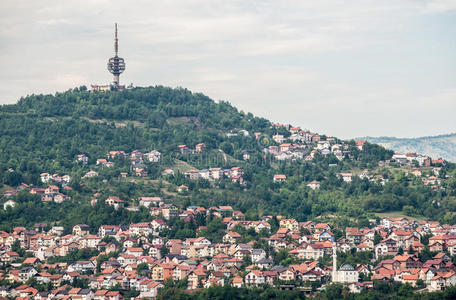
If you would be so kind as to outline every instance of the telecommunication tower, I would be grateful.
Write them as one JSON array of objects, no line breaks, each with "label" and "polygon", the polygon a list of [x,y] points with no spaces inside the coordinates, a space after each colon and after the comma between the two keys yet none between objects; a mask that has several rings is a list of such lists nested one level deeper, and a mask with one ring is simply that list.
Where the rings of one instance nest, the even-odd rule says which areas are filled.
[{"label": "telecommunication tower", "polygon": [[124,86],[120,86],[119,75],[125,71],[125,64],[124,59],[118,56],[118,44],[117,27],[117,23],[115,23],[115,40],[114,38],[115,43],[114,44],[115,56],[110,58],[108,62],[107,67],[108,71],[114,75],[114,80],[111,86],[115,89],[122,89],[123,87]]}]

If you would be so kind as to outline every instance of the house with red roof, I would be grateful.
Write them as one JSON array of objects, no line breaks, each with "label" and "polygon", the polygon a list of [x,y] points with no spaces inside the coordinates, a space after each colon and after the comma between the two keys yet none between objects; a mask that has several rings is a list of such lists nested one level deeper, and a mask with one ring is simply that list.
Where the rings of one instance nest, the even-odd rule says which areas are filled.
[{"label": "house with red roof", "polygon": [[285,176],[287,175],[281,174],[276,174],[275,176],[274,174],[273,181],[273,182],[278,183],[285,182],[287,177]]}]

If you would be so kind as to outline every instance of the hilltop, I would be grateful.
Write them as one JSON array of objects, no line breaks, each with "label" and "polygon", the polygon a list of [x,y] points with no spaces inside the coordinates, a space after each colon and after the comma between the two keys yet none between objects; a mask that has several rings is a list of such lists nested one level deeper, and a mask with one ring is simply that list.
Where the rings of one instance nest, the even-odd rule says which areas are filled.
[{"label": "hilltop", "polygon": [[443,135],[422,137],[416,138],[406,138],[384,137],[367,137],[361,138],[383,146],[386,148],[403,153],[412,152],[416,152],[425,154],[435,158],[442,158],[456,163],[456,133]]}]

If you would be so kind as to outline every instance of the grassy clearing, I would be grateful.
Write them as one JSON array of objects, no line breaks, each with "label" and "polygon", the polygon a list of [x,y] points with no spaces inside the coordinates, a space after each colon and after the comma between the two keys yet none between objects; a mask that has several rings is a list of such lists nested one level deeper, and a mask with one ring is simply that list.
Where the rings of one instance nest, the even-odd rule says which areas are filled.
[{"label": "grassy clearing", "polygon": [[[145,126],[143,122],[135,121],[112,121],[105,119],[91,119],[86,117],[82,117],[82,119],[84,119],[92,123],[100,124],[105,123],[111,123],[113,122],[116,128],[123,127],[125,127],[128,123],[132,123],[134,127],[144,128],[144,126]],[[53,122],[52,118],[46,118],[49,119]]]},{"label": "grassy clearing", "polygon": [[189,170],[194,169],[196,168],[186,162],[179,160],[175,159],[175,165],[171,168],[175,171],[181,171],[179,172],[184,173]]},{"label": "grassy clearing", "polygon": [[404,217],[413,220],[418,220],[420,221],[427,220],[423,217],[417,216],[413,217],[411,216],[407,216],[400,211],[391,211],[393,212],[375,213],[375,215],[381,218],[400,218]]}]

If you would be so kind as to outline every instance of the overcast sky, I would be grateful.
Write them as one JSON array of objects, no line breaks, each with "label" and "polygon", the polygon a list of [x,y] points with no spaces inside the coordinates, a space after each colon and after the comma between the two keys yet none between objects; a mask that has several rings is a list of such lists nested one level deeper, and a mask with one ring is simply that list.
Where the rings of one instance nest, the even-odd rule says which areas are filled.
[{"label": "overcast sky", "polygon": [[76,86],[108,83],[113,79],[106,69],[107,59],[113,55],[113,39],[114,21],[119,23],[119,55],[125,59],[126,71],[121,76],[121,82],[139,86],[162,85],[174,87],[181,86],[207,95],[216,100],[226,100],[241,109],[277,122],[288,123],[319,132],[344,138],[368,135],[410,137],[456,132],[456,0],[391,0],[315,1],[297,0],[251,1],[247,0],[117,1],[94,0],[86,1],[43,1],[1,0],[0,8],[0,103],[14,103],[23,95],[63,91]]}]

